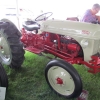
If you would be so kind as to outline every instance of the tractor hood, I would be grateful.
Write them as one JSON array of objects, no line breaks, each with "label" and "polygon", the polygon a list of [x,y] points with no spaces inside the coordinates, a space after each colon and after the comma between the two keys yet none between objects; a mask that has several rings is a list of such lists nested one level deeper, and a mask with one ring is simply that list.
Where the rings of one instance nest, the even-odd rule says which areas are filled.
[{"label": "tractor hood", "polygon": [[92,39],[96,39],[96,40],[100,39],[100,25],[99,24],[95,24],[83,22],[72,21],[66,20],[48,20],[44,21],[41,27],[41,31],[44,31],[58,34],[67,35],[73,37],[74,36],[87,38]]}]

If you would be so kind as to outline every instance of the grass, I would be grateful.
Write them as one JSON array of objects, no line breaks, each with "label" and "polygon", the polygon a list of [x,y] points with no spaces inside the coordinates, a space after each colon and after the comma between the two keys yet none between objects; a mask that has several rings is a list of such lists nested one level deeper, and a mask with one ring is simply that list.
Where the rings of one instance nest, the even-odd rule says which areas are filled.
[{"label": "grass", "polygon": [[[9,86],[6,95],[6,99],[4,100],[67,100],[66,98],[60,97],[57,95],[51,90],[46,82],[44,74],[45,66],[48,63],[49,59],[33,54],[29,52],[26,52],[25,54],[25,58],[26,58],[23,64],[21,69],[19,70],[13,70],[8,67],[5,67],[8,77],[9,82]],[[75,67],[79,73],[82,79],[83,84],[83,88],[89,92],[89,95],[88,100],[100,100],[100,73],[94,75],[90,73],[88,73],[86,68],[82,66],[75,65]],[[73,99],[71,100],[75,100],[77,99]]]}]

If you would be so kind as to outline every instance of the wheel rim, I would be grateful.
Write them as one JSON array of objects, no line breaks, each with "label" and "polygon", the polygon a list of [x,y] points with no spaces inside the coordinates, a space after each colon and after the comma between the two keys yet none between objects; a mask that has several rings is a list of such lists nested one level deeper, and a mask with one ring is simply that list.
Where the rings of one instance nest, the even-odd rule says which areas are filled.
[{"label": "wheel rim", "polygon": [[3,64],[9,65],[11,62],[12,57],[11,54],[10,48],[8,42],[7,44],[7,40],[2,32],[0,32],[0,59]]},{"label": "wheel rim", "polygon": [[70,95],[74,92],[75,86],[74,81],[71,75],[64,69],[58,66],[54,66],[50,68],[48,72],[48,80],[53,89],[57,92],[62,95]]}]

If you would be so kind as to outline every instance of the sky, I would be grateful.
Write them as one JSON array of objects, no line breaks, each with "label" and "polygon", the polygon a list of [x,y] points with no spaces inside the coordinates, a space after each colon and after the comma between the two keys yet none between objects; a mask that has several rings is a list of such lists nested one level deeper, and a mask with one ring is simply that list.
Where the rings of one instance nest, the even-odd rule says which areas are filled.
[{"label": "sky", "polygon": [[38,15],[36,14],[40,13],[41,10],[43,10],[43,12],[53,12],[53,16],[59,19],[61,18],[62,19],[66,19],[66,17],[80,16],[81,15],[86,11],[84,10],[91,8],[94,3],[100,3],[100,0],[90,0],[92,1],[88,0],[0,0],[0,6],[17,7],[17,3],[18,4],[18,8],[20,8],[31,9],[34,13],[34,14]]}]

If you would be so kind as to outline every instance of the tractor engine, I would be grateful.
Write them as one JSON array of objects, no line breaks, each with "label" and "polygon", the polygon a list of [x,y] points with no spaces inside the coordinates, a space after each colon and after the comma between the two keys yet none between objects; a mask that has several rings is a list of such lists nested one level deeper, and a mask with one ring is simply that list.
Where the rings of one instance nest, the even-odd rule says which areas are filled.
[{"label": "tractor engine", "polygon": [[58,53],[58,56],[61,52],[61,55],[72,57],[72,58],[77,57],[82,57],[83,56],[83,52],[81,48],[81,47],[77,41],[72,38],[68,36],[61,35],[52,33],[44,33],[46,34],[46,38],[47,42],[45,42],[46,49],[47,48],[51,49],[50,50],[49,53],[51,50],[52,54],[54,52]]},{"label": "tractor engine", "polygon": [[[41,50],[41,51],[46,53],[50,53],[59,57],[66,56],[64,57],[68,56],[69,58],[80,57],[84,54],[83,53],[81,47],[78,43],[77,41],[70,37],[62,35],[52,33],[44,32],[40,34],[35,34],[31,32],[32,33],[28,33],[23,32],[21,32],[25,34],[22,34],[21,40],[24,44],[25,48],[30,47],[31,47],[29,51],[31,51],[35,53],[37,52],[35,52],[37,50]],[[35,50],[34,52],[34,49],[32,48],[35,48]]]},{"label": "tractor engine", "polygon": [[72,38],[68,36],[61,36],[61,43],[63,50],[69,54],[74,57],[81,56],[82,56],[82,51],[81,47],[78,43],[77,41]]},{"label": "tractor engine", "polygon": [[73,43],[69,43],[68,45],[67,43],[67,52],[75,57],[79,55],[78,54],[80,50],[80,46],[77,44]]},{"label": "tractor engine", "polygon": [[36,34],[33,32],[34,33],[30,32],[27,31],[26,33],[26,30],[23,29],[22,32],[23,30],[22,34],[23,33],[21,37],[21,41],[23,42],[25,48],[28,47],[34,47],[39,49],[43,48],[44,44],[44,40],[42,34]]}]

